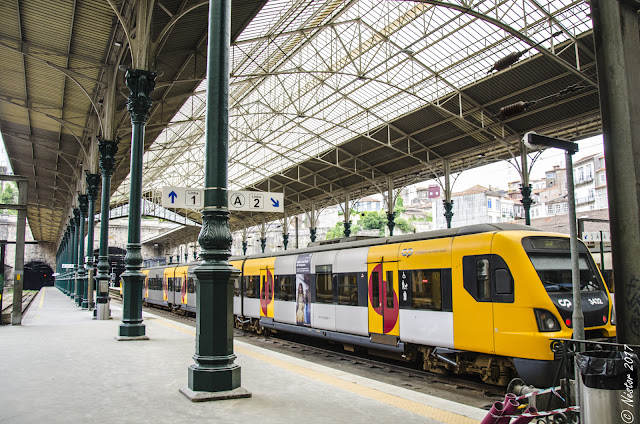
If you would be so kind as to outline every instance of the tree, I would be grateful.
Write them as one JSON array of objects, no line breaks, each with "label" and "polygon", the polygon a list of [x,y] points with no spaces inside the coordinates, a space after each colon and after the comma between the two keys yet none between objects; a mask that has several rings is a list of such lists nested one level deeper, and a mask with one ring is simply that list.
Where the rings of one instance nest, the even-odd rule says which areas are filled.
[{"label": "tree", "polygon": [[394,210],[397,216],[406,211],[406,209],[404,206],[404,202],[402,197],[400,196],[397,197]]},{"label": "tree", "polygon": [[336,223],[334,227],[329,230],[326,235],[326,240],[329,240],[343,237],[344,235],[344,222],[340,221]]},{"label": "tree", "polygon": [[377,229],[380,231],[380,235],[383,236],[385,231],[384,229],[388,221],[385,212],[381,211],[368,211],[363,213],[363,216],[360,222],[364,230],[370,230]]},{"label": "tree", "polygon": [[15,183],[11,182],[9,182],[4,185],[4,189],[2,192],[0,199],[0,203],[6,204],[10,204],[15,203],[15,199],[17,195],[17,190],[15,186]]},{"label": "tree", "polygon": [[[0,194],[0,203],[7,204],[13,204],[17,203],[18,190],[16,184],[11,181],[4,184],[4,188]],[[17,214],[17,210],[8,209],[10,210],[2,210],[3,213],[13,214]]]}]

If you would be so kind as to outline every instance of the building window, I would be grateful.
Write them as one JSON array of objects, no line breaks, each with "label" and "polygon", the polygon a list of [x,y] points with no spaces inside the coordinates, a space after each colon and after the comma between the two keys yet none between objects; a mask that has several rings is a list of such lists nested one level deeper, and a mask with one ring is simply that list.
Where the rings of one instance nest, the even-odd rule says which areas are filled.
[{"label": "building window", "polygon": [[491,209],[492,207],[492,202],[489,198],[488,203],[488,209]]},{"label": "building window", "polygon": [[564,213],[568,213],[568,203],[564,204],[563,203],[563,207]]},{"label": "building window", "polygon": [[555,207],[555,214],[560,214],[562,209],[561,208],[561,204],[556,204]]},{"label": "building window", "polygon": [[553,207],[554,206],[551,205],[547,206],[547,215],[553,215]]},{"label": "building window", "polygon": [[601,173],[599,178],[601,183],[604,183],[605,181],[605,174],[603,173]]}]

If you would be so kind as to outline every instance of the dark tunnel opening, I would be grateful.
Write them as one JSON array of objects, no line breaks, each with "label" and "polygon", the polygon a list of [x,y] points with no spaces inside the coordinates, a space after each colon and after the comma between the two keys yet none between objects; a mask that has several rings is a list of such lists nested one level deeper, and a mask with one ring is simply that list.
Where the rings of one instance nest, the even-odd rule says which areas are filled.
[{"label": "dark tunnel opening", "polygon": [[54,277],[52,268],[46,263],[39,261],[34,261],[27,263],[24,267],[24,277],[23,290],[39,290],[45,286],[54,286]]}]

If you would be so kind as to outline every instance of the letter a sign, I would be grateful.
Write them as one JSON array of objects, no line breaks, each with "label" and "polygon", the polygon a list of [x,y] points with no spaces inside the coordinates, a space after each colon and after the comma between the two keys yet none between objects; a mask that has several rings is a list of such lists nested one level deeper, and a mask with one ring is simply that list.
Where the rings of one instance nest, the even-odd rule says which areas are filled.
[{"label": "letter a sign", "polygon": [[230,211],[243,211],[266,212],[284,212],[284,197],[283,193],[258,192],[250,191],[228,191],[228,207]]}]

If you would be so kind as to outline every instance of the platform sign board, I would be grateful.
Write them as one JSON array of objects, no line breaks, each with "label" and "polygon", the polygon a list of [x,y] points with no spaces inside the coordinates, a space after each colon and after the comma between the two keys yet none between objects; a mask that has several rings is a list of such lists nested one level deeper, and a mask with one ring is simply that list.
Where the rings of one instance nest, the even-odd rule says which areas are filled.
[{"label": "platform sign board", "polygon": [[74,268],[74,264],[63,263],[62,266],[63,269],[70,269]]},{"label": "platform sign board", "polygon": [[265,212],[284,212],[284,194],[275,192],[240,191],[228,191],[228,205],[229,211],[242,211]]},{"label": "platform sign board", "polygon": [[582,240],[585,242],[599,242],[601,241],[606,242],[610,242],[610,232],[606,231],[598,231],[596,232],[584,232],[582,235]]},{"label": "platform sign board", "polygon": [[195,209],[203,207],[204,189],[196,189],[185,187],[163,187],[162,194],[162,206],[166,208],[190,208]]}]

